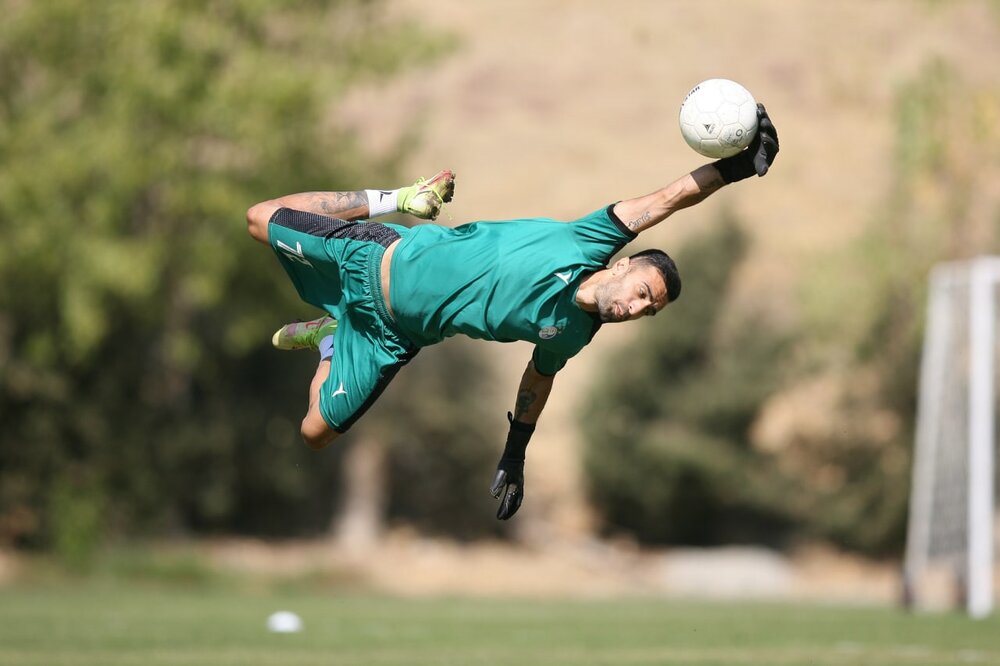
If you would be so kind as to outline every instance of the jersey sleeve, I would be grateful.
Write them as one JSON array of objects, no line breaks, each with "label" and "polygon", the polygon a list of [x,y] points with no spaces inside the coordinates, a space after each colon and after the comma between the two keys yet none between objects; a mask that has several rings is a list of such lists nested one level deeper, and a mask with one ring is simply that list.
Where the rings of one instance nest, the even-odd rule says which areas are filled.
[{"label": "jersey sleeve", "polygon": [[566,365],[568,358],[564,355],[540,347],[536,345],[532,357],[532,362],[536,371],[542,375],[549,376],[553,376]]},{"label": "jersey sleeve", "polygon": [[612,257],[616,254],[630,241],[636,238],[637,234],[629,229],[617,216],[613,211],[614,203],[570,223],[578,245],[588,260],[601,265],[607,265]]}]

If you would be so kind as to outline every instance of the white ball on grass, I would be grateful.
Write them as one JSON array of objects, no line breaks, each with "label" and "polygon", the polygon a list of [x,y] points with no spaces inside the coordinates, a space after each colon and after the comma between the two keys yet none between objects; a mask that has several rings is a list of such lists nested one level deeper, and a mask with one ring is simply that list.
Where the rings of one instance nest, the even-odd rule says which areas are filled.
[{"label": "white ball on grass", "polygon": [[301,618],[295,613],[288,611],[279,611],[270,615],[267,620],[267,627],[269,631],[276,633],[294,633],[302,631],[303,625]]}]

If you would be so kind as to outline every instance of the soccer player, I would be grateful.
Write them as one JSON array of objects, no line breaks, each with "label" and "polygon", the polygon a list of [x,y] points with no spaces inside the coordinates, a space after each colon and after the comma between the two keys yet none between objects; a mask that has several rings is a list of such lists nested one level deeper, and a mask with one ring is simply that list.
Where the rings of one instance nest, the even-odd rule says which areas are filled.
[{"label": "soccer player", "polygon": [[323,448],[344,432],[372,405],[398,370],[422,348],[456,334],[503,342],[522,340],[536,345],[518,388],[505,448],[490,491],[500,502],[497,517],[505,520],[517,511],[523,499],[525,450],[559,370],[589,342],[603,323],[628,321],[656,314],[681,294],[681,280],[674,262],[662,251],[650,250],[609,262],[626,243],[679,210],[697,204],[724,185],[767,172],[778,151],[778,136],[762,104],[758,106],[759,130],[752,144],[741,153],[700,167],[652,194],[615,203],[568,223],[542,218],[473,223],[451,228],[430,224],[411,227],[362,221],[398,211],[432,221],[454,193],[454,174],[449,170],[401,189],[290,194],[256,204],[246,212],[251,237],[272,247],[303,300],[329,313],[311,322],[287,324],[274,334],[273,343],[279,349],[318,349],[320,360],[309,390],[309,407],[300,427],[303,439],[313,449]]}]

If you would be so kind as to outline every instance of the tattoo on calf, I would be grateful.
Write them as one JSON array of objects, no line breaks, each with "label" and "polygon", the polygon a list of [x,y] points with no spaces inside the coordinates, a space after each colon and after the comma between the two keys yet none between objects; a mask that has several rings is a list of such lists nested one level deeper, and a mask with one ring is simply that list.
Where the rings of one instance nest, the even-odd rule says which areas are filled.
[{"label": "tattoo on calf", "polygon": [[652,216],[649,211],[646,211],[638,218],[629,221],[625,224],[629,229],[634,230],[646,223],[650,221]]},{"label": "tattoo on calf", "polygon": [[324,213],[331,215],[336,215],[364,206],[368,204],[367,197],[364,192],[358,191],[353,192],[321,192],[313,194],[315,203]]}]

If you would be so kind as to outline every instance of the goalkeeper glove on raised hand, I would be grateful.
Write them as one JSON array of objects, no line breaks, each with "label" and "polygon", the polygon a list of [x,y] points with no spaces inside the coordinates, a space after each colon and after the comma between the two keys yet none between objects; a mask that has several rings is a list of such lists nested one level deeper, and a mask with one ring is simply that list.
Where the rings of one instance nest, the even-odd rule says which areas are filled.
[{"label": "goalkeeper glove on raised hand", "polygon": [[507,520],[517,512],[523,500],[524,494],[524,467],[526,447],[535,429],[535,425],[514,420],[513,415],[508,412],[510,426],[504,451],[498,464],[496,473],[490,491],[494,498],[501,499],[496,516],[500,520]]},{"label": "goalkeeper glove on raised hand", "polygon": [[778,134],[763,104],[757,103],[758,129],[754,139],[746,149],[735,155],[717,161],[713,163],[726,183],[733,183],[755,175],[761,177],[765,175],[779,150]]}]

